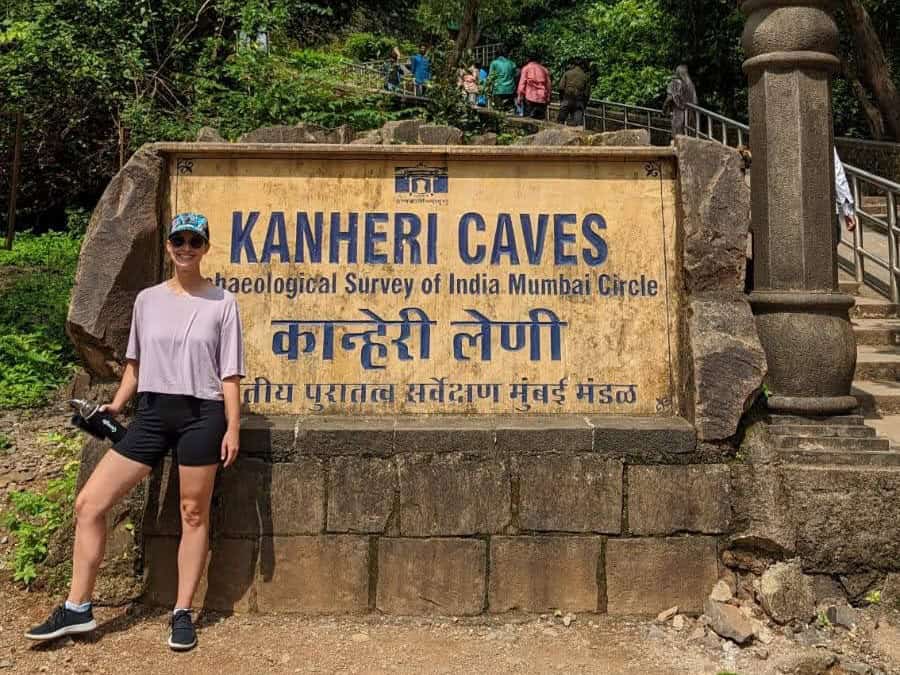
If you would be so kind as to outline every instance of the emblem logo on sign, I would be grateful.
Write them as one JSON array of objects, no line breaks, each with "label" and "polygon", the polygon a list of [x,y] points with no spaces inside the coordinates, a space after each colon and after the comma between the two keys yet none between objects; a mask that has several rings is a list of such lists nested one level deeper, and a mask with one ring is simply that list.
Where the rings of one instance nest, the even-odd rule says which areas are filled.
[{"label": "emblem logo on sign", "polygon": [[421,164],[411,167],[395,167],[395,194],[409,196],[423,196],[448,193],[448,172],[447,167],[433,167]]}]

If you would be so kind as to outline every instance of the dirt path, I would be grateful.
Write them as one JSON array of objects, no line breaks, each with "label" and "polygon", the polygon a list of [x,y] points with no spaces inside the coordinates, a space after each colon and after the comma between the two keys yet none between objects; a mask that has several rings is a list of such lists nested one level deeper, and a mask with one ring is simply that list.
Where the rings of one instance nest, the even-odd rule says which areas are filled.
[{"label": "dirt path", "polygon": [[[165,645],[168,614],[148,608],[97,608],[98,629],[93,636],[36,646],[21,637],[25,629],[43,620],[59,599],[39,591],[27,592],[11,583],[9,570],[0,570],[0,673],[161,673],[182,672],[217,675],[236,673],[603,673],[629,675],[714,675],[725,672],[753,675],[802,672],[811,675],[861,675],[900,674],[900,613],[877,607],[861,612],[859,625],[852,631],[836,628],[799,627],[795,630],[772,626],[774,638],[770,644],[741,648],[713,634],[698,621],[684,617],[685,627],[676,631],[671,620],[665,624],[594,615],[580,615],[567,627],[561,617],[510,616],[469,619],[439,618],[401,618],[376,615],[349,617],[251,616],[206,615],[200,619],[200,647],[188,654],[173,654]],[[36,412],[0,412],[0,430],[13,440],[13,448],[0,453],[0,504],[5,504],[10,491],[26,488],[38,490],[60,473],[66,458],[52,452],[47,434],[68,432],[68,411],[61,401]],[[11,549],[0,524],[0,558]]]},{"label": "dirt path", "polygon": [[495,620],[407,619],[380,617],[303,618],[294,616],[208,617],[202,623],[199,648],[188,654],[174,654],[163,644],[167,633],[166,615],[146,610],[131,615],[120,609],[99,609],[100,626],[95,637],[63,641],[53,645],[32,647],[19,637],[23,626],[43,618],[50,605],[44,597],[35,602],[1,593],[0,667],[11,673],[41,672],[80,673],[169,673],[186,668],[192,673],[356,673],[379,672],[426,673],[615,673],[648,675],[717,673],[727,662],[725,655],[716,660],[697,650],[690,654],[668,644],[664,633],[654,638],[645,637],[648,625],[597,617],[581,617],[567,629],[550,616],[550,621],[524,617]]},{"label": "dirt path", "polygon": [[811,675],[869,675],[900,673],[900,633],[897,618],[867,616],[857,635],[841,630],[822,634],[820,647],[804,646],[787,635],[777,634],[771,644],[740,648],[707,632],[703,638],[690,637],[700,626],[692,620],[679,632],[669,624],[581,614],[568,628],[559,617],[509,616],[471,619],[389,617],[374,615],[349,617],[251,616],[204,615],[200,620],[200,645],[192,653],[174,654],[165,646],[168,613],[146,608],[97,608],[98,628],[94,635],[36,646],[21,637],[22,630],[46,617],[54,600],[40,593],[29,593],[0,585],[0,671],[14,673],[162,673],[183,672],[217,675],[241,673],[601,673],[629,675],[715,675],[725,672],[753,675],[800,673]]}]

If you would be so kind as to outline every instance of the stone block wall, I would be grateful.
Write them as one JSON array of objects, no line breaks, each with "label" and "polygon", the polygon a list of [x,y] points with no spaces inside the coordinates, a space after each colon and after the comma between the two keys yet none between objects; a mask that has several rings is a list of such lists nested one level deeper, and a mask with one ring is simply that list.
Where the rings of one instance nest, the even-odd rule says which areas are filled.
[{"label": "stone block wall", "polygon": [[[540,612],[557,610],[651,615],[676,604],[685,612],[702,612],[702,600],[719,576],[719,540],[728,533],[731,521],[729,469],[698,452],[693,427],[678,418],[384,418],[313,418],[260,418],[244,426],[240,462],[220,475],[214,498],[213,532],[209,564],[195,604],[222,611],[332,613],[379,611],[392,614],[470,615],[514,611]],[[168,606],[174,601],[179,523],[177,472],[168,462],[154,477],[144,518],[145,600]]]}]

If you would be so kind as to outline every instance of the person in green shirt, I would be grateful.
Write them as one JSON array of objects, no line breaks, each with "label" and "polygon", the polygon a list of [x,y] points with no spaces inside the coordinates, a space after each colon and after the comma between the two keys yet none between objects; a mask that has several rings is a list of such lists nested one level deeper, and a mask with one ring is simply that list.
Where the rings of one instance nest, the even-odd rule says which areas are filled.
[{"label": "person in green shirt", "polygon": [[516,72],[517,68],[514,62],[507,57],[506,49],[499,56],[490,63],[486,89],[490,92],[493,107],[502,110],[511,110],[515,97],[516,79]]}]

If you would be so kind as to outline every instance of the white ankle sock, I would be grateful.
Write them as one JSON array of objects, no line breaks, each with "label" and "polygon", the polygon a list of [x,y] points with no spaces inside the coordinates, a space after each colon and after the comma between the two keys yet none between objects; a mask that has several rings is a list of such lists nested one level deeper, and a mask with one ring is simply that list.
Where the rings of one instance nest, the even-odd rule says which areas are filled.
[{"label": "white ankle sock", "polygon": [[179,613],[180,612],[188,612],[192,611],[188,608],[182,608],[176,607],[173,611],[173,616]]},{"label": "white ankle sock", "polygon": [[85,612],[91,609],[93,603],[90,601],[78,604],[65,600],[65,606],[67,610],[78,612]]}]

